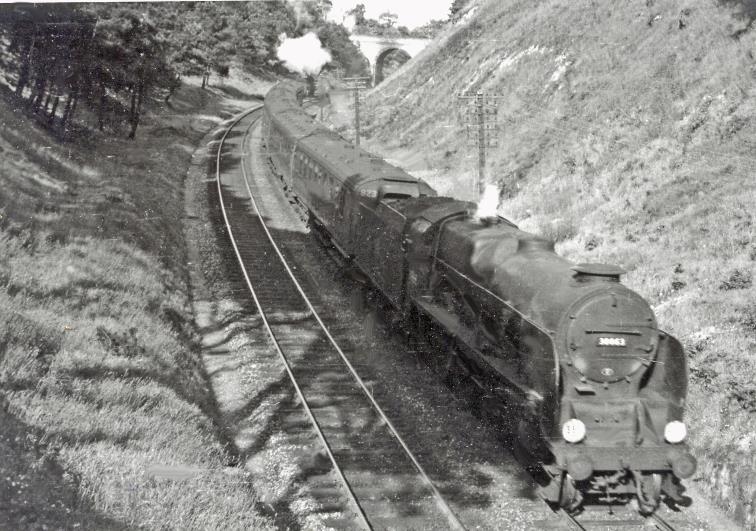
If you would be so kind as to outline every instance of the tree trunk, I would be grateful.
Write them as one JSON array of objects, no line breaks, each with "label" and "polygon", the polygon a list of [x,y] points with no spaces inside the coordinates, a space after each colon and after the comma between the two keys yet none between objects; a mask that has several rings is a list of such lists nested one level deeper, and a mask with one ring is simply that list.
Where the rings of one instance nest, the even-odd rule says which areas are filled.
[{"label": "tree trunk", "polygon": [[74,97],[72,105],[69,113],[66,119],[67,122],[71,123],[73,120],[74,115],[76,110],[79,98],[79,92],[77,91]]},{"label": "tree trunk", "polygon": [[35,86],[36,96],[32,95],[32,112],[36,113],[38,111],[45,93],[46,79],[42,77],[37,79]]},{"label": "tree trunk", "polygon": [[48,92],[43,106],[42,109],[43,114],[46,115],[48,110],[49,105],[51,101],[52,95],[52,93]]},{"label": "tree trunk", "polygon": [[104,116],[106,100],[106,91],[104,82],[100,82],[100,99],[98,111],[98,122],[99,130],[103,132],[104,126]]},{"label": "tree trunk", "polygon": [[29,81],[30,76],[30,72],[31,54],[32,56],[36,36],[33,36],[28,47],[24,52],[24,56],[20,67],[18,84],[15,89],[15,94],[20,97],[23,95],[23,90]]},{"label": "tree trunk", "polygon": [[129,139],[134,139],[135,137],[140,119],[140,109],[145,89],[144,83],[142,82],[134,93],[132,93],[132,107],[131,126],[131,130],[128,136]]},{"label": "tree trunk", "polygon": [[60,123],[61,129],[63,129],[68,118],[71,109],[74,96],[75,89],[69,93]]},{"label": "tree trunk", "polygon": [[138,88],[134,85],[131,90],[129,121],[131,128],[128,138],[133,139],[135,135],[135,131],[136,129],[134,125],[136,113],[137,95]]},{"label": "tree trunk", "polygon": [[57,108],[59,104],[59,96],[56,95],[53,101],[52,109],[51,110],[49,115],[48,122],[51,125],[53,125],[55,119]]},{"label": "tree trunk", "polygon": [[177,87],[176,85],[171,85],[169,88],[168,93],[164,100],[167,104],[174,93]]}]

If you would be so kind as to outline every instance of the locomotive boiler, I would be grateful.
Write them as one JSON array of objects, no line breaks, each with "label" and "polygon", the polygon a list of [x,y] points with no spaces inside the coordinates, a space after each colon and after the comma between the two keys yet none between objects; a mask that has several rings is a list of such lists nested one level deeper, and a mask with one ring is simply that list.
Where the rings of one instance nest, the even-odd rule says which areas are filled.
[{"label": "locomotive boiler", "polygon": [[517,440],[542,467],[542,496],[571,510],[579,506],[586,494],[606,500],[636,497],[642,513],[652,513],[663,496],[673,501],[681,500],[681,481],[695,473],[696,463],[686,444],[687,432],[683,419],[687,385],[686,358],[678,340],[659,329],[653,311],[645,300],[620,282],[622,268],[603,264],[574,264],[556,254],[551,241],[523,231],[505,218],[476,219],[474,204],[439,196],[425,182],[358,148],[310,118],[299,105],[297,84],[281,83],[266,96],[263,137],[272,166],[309,214],[314,227],[328,238],[352,269],[409,328],[434,340],[438,356],[460,368],[485,397],[484,406],[514,426]]}]

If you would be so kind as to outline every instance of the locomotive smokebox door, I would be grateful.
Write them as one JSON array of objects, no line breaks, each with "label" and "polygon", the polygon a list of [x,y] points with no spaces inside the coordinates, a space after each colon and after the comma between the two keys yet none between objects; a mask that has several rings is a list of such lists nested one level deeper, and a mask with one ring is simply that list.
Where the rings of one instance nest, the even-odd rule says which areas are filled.
[{"label": "locomotive smokebox door", "polygon": [[[570,314],[567,329],[567,345],[575,368],[584,376],[592,381],[604,383],[615,382],[635,374],[642,366],[646,366],[655,361],[659,337],[654,317],[647,303],[638,295],[625,290],[602,289],[585,297],[574,306]],[[599,282],[603,285],[618,282],[622,269],[601,264],[583,264],[573,267],[576,282],[585,283]]]}]

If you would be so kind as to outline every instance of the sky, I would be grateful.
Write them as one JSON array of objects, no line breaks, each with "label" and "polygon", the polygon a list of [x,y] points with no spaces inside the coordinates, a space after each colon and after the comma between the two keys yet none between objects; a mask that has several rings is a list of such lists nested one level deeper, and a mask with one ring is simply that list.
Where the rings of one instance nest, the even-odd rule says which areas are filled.
[{"label": "sky", "polygon": [[328,18],[337,22],[341,22],[343,15],[360,3],[364,4],[366,8],[366,16],[377,20],[381,13],[389,11],[398,15],[398,26],[406,26],[410,29],[423,25],[432,19],[447,19],[452,0],[332,0],[333,6]]}]

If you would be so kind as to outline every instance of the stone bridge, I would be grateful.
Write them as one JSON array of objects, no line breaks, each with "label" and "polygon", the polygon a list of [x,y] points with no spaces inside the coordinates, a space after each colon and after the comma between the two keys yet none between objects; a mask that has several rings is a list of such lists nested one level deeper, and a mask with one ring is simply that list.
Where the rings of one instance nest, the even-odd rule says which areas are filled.
[{"label": "stone bridge", "polygon": [[391,52],[399,50],[404,52],[411,58],[415,56],[431,42],[429,39],[411,38],[398,38],[378,36],[356,35],[351,35],[350,38],[359,48],[370,63],[373,85],[374,86],[381,82],[384,78],[383,71],[384,63],[386,58]]}]

